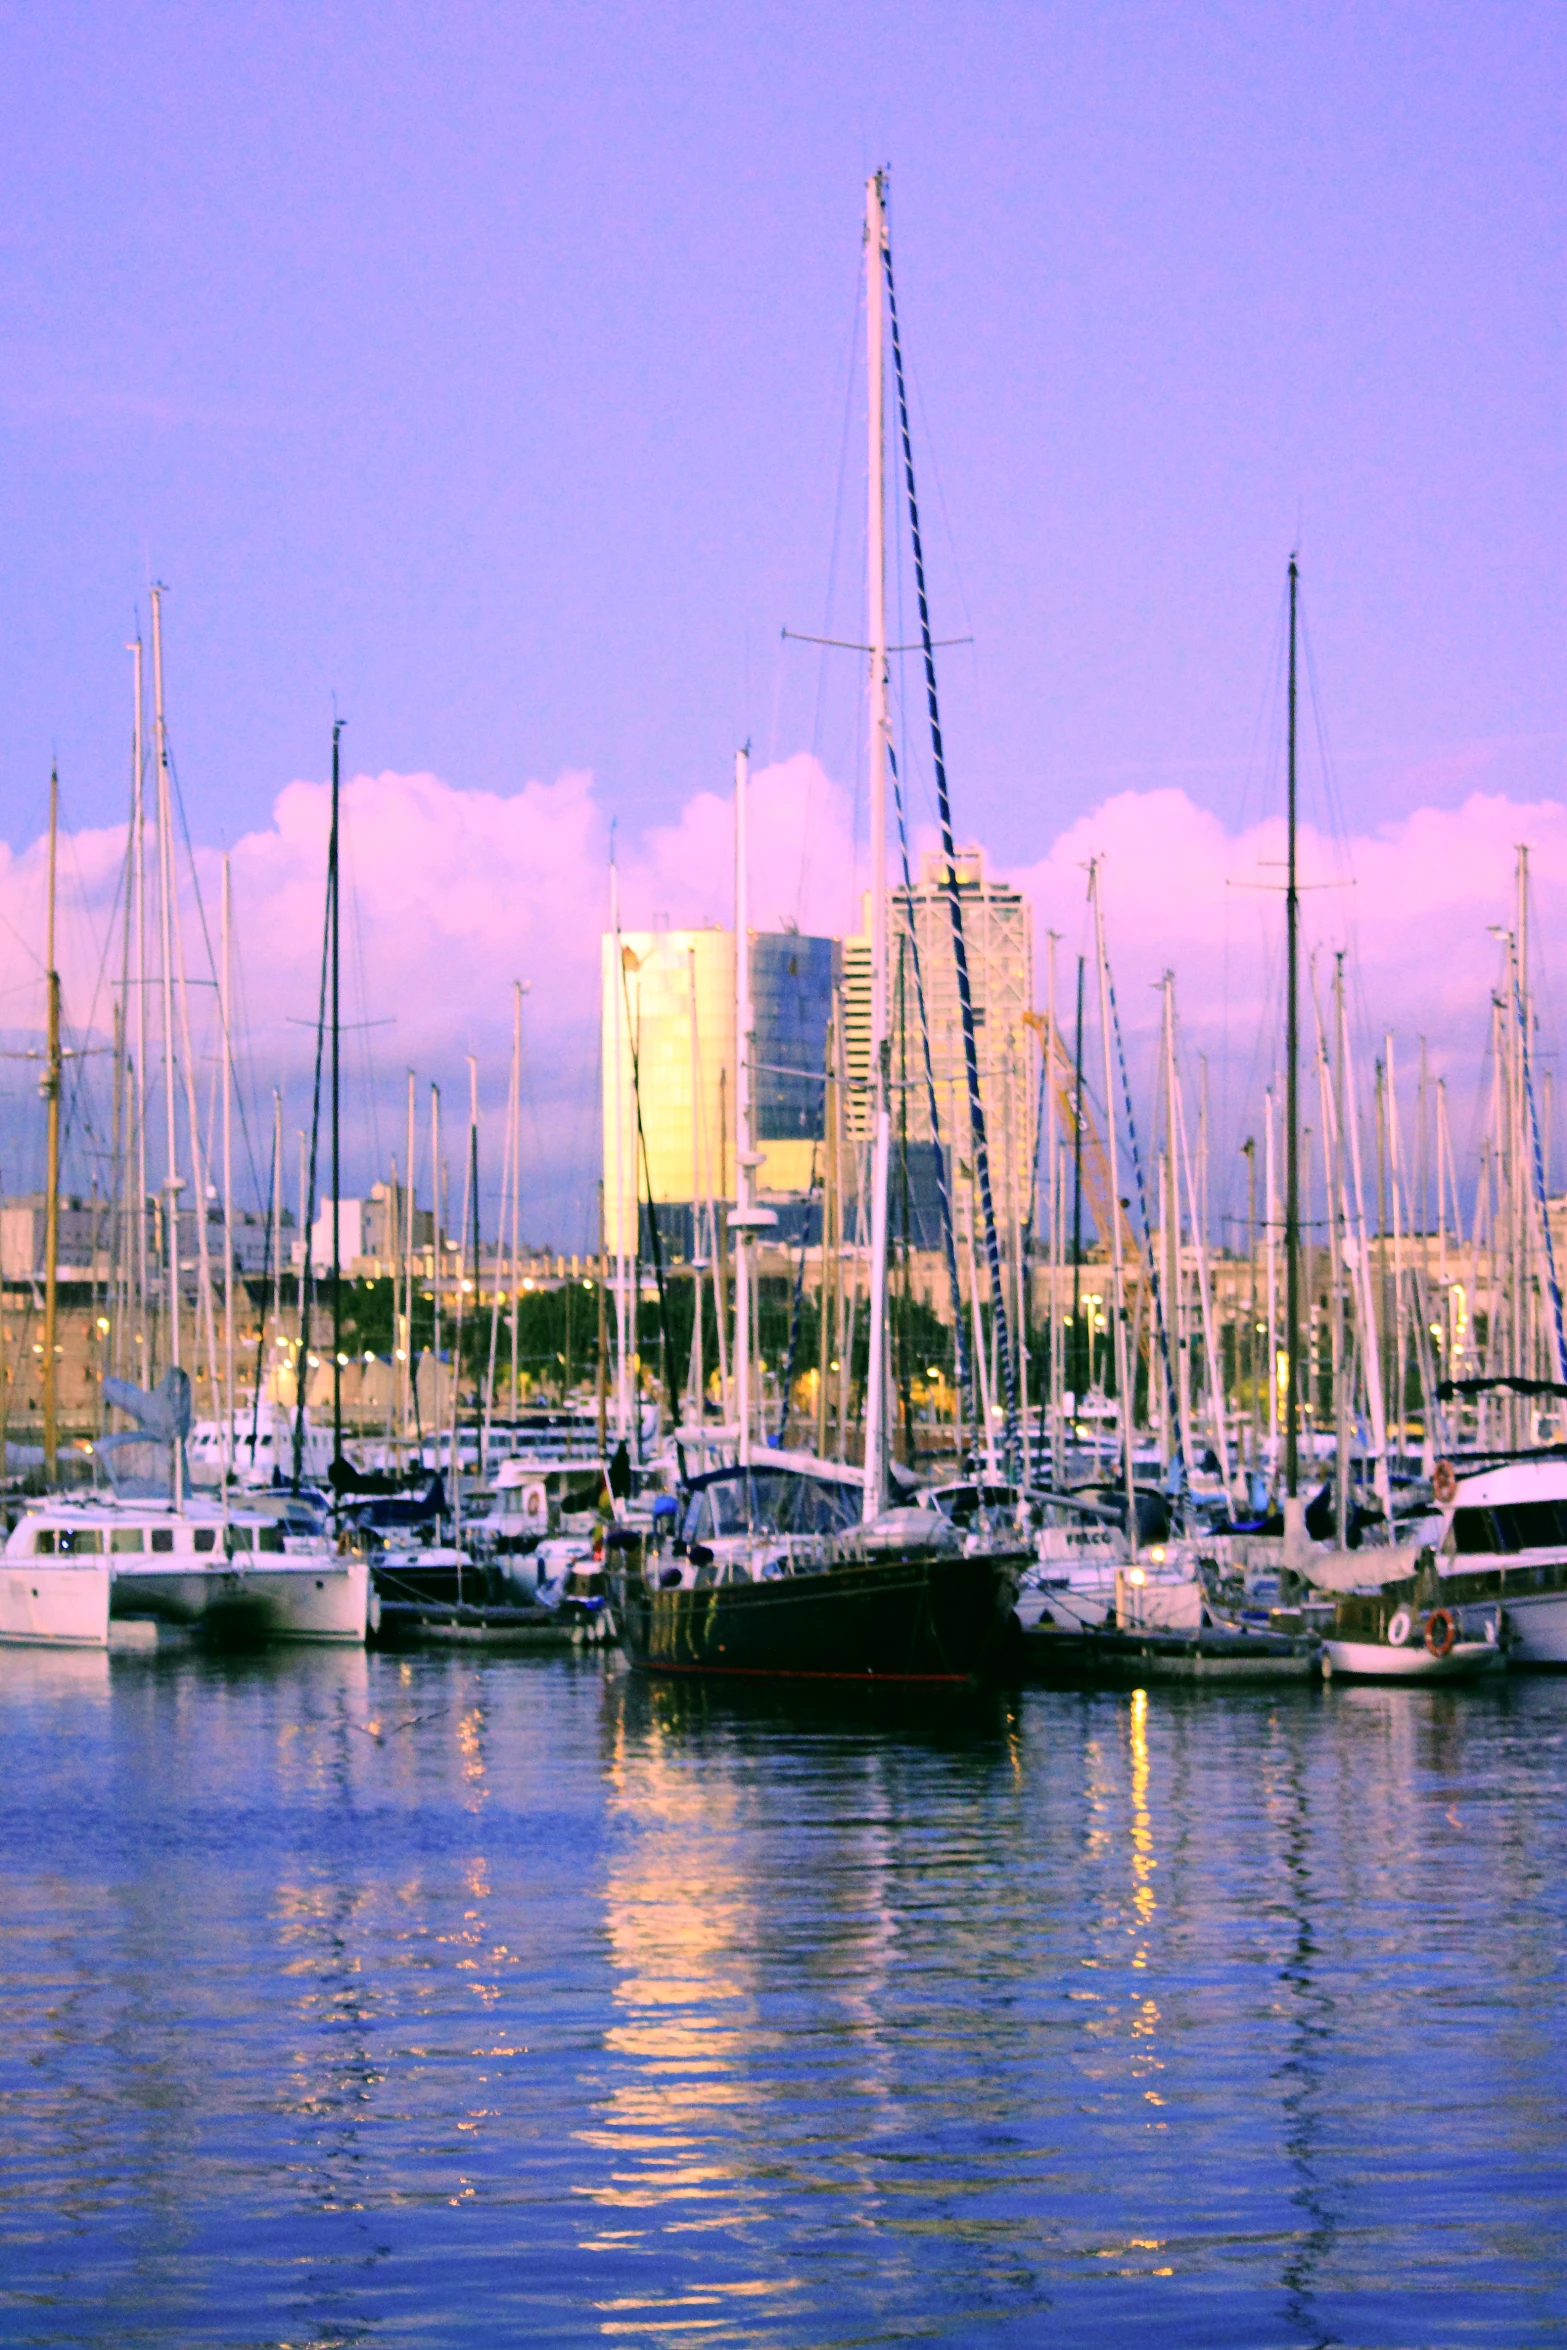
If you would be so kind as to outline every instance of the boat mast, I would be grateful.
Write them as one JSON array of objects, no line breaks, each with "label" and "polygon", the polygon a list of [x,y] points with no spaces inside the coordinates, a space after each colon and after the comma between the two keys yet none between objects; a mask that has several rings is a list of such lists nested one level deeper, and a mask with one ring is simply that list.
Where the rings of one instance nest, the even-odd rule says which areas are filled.
[{"label": "boat mast", "polygon": [[59,1212],[61,1053],[60,1026],[60,981],[55,962],[55,931],[58,805],[58,765],[51,768],[47,880],[46,949],[47,1026],[44,1094],[47,1107],[47,1148],[45,1258],[44,1370],[43,1397],[45,1472],[51,1486],[56,1479],[58,1455],[58,1378],[56,1350]]},{"label": "boat mast", "polygon": [[1285,1213],[1286,1301],[1285,1490],[1291,1500],[1298,1494],[1298,1408],[1300,1265],[1299,1180],[1299,1017],[1298,994],[1299,902],[1297,879],[1297,647],[1298,563],[1293,553],[1288,568],[1289,602],[1287,799],[1287,891],[1286,1190]]},{"label": "boat mast", "polygon": [[[276,1437],[282,1422],[282,1376],[287,1349],[284,1323],[282,1274],[283,1194],[284,1170],[282,1092],[274,1088],[272,1181],[273,1343],[270,1384],[271,1388],[269,1422],[273,1435],[273,1457],[275,1463],[277,1450]],[[253,1438],[259,1432],[253,1419]],[[251,1455],[253,1468],[255,1447],[253,1440]]]},{"label": "boat mast", "polygon": [[613,1066],[614,1140],[613,1228],[615,1240],[614,1285],[617,1349],[616,1380],[616,1425],[618,1441],[627,1443],[631,1427],[631,1354],[633,1339],[628,1324],[634,1310],[629,1299],[626,1236],[626,1188],[624,1179],[625,1131],[623,1076],[624,967],[620,923],[618,870],[615,851],[615,831],[612,823],[610,851],[610,923],[613,963],[608,989],[613,1003],[614,1039]]},{"label": "boat mast", "polygon": [[693,944],[687,947],[691,1082],[692,1200],[691,1265],[693,1289],[693,1322],[689,1369],[693,1419],[700,1433],[705,1421],[705,1369],[703,1339],[703,1273],[705,1262],[702,1252],[698,1204],[702,1196],[702,1160],[700,1110],[700,1057],[697,1000],[696,951]]},{"label": "boat mast", "polygon": [[871,1122],[871,1188],[868,1357],[864,1420],[864,1516],[868,1522],[882,1510],[886,1489],[886,1232],[890,1137],[886,829],[887,760],[890,737],[885,578],[885,471],[884,256],[887,238],[884,176],[879,170],[867,179],[865,240],[868,396],[868,449],[867,566],[870,719],[871,989],[868,1079]]},{"label": "boat mast", "polygon": [[510,1242],[510,1269],[511,1273],[509,1310],[511,1413],[515,1422],[519,1409],[520,1200],[522,1007],[524,982],[514,982],[513,1088],[512,1093],[512,1180]]},{"label": "boat mast", "polygon": [[1117,1125],[1112,1057],[1112,1025],[1098,860],[1089,866],[1089,888],[1093,909],[1103,1045],[1108,1164],[1110,1179],[1109,1209],[1113,1297],[1115,1363],[1121,1426],[1121,1448],[1129,1557],[1135,1562],[1139,1550],[1134,1471],[1134,1429],[1133,1425],[1135,1370],[1129,1347],[1122,1211],[1120,1203]]},{"label": "boat mast", "polygon": [[223,1213],[225,1256],[224,1297],[225,1407],[223,1454],[225,1492],[233,1469],[237,1400],[235,1390],[235,1339],[233,1298],[234,1258],[232,1160],[232,1023],[231,960],[232,945],[231,860],[225,854],[222,866],[221,939],[222,978],[221,1015],[223,1054],[222,1133],[223,1161]]},{"label": "boat mast", "polygon": [[736,1209],[730,1220],[736,1239],[734,1354],[738,1426],[737,1460],[741,1466],[749,1465],[751,1454],[751,1281],[750,1246],[752,1150],[750,1061],[752,1033],[748,913],[747,797],[749,753],[745,747],[735,753],[735,921]]},{"label": "boat mast", "polygon": [[439,1467],[439,1443],[443,1414],[440,1388],[441,1366],[441,1288],[444,1259],[442,1223],[442,1165],[440,1145],[440,1092],[438,1084],[432,1080],[430,1091],[430,1135],[432,1182],[432,1352],[434,1364],[432,1415],[435,1466]]},{"label": "boat mast", "polygon": [[333,1469],[342,1460],[342,1351],[340,1185],[340,1002],[339,897],[340,738],[344,722],[334,714],[332,736],[331,807],[328,889],[329,901],[331,1058],[330,1067],[331,1106],[333,1341],[332,1385],[333,1401]]},{"label": "boat mast", "polygon": [[[166,1151],[164,1236],[168,1325],[167,1368],[178,1369],[181,1364],[179,1273],[178,1197],[184,1183],[178,1172],[176,1119],[173,926],[174,922],[174,859],[170,779],[164,702],[161,621],[161,585],[151,589],[157,784],[157,808],[162,966],[161,977],[165,1095]],[[173,1499],[177,1509],[183,1505],[183,1459],[181,1442],[175,1437],[172,1446]]]},{"label": "boat mast", "polygon": [[413,1339],[413,1309],[415,1285],[416,1205],[416,1074],[411,1068],[407,1072],[407,1103],[406,1108],[407,1150],[405,1166],[406,1193],[403,1213],[402,1316],[402,1352],[401,1435],[404,1448],[411,1441],[414,1424],[414,1383],[416,1375],[416,1360]]},{"label": "boat mast", "polygon": [[136,999],[136,1047],[135,1080],[131,1093],[135,1126],[136,1207],[135,1280],[139,1382],[150,1388],[152,1360],[148,1332],[149,1315],[146,1122],[147,976],[146,938],[144,652],[140,635],[129,648],[134,656],[134,726],[130,886],[134,893],[134,964]]}]

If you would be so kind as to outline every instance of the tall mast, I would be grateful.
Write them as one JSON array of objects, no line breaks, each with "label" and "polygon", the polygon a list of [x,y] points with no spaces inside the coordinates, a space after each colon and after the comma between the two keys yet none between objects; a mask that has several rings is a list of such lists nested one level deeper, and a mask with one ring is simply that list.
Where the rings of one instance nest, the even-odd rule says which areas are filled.
[{"label": "tall mast", "polygon": [[432,1189],[432,1295],[432,1353],[434,1364],[432,1422],[435,1438],[435,1465],[439,1466],[439,1435],[441,1423],[440,1366],[441,1284],[444,1259],[443,1255],[440,1130],[440,1093],[438,1084],[432,1081],[430,1091],[430,1122]]},{"label": "tall mast", "polygon": [[752,1041],[749,935],[747,817],[748,749],[735,753],[735,820],[736,1208],[731,1221],[736,1237],[736,1253],[734,1350],[738,1425],[738,1462],[749,1464],[751,1441],[751,1315],[750,1242],[752,1158],[750,1057]]},{"label": "tall mast", "polygon": [[273,1329],[271,1421],[274,1432],[281,1426],[282,1412],[281,1376],[285,1357],[282,1279],[283,1186],[284,1172],[282,1092],[274,1088],[272,1178],[272,1203]]},{"label": "tall mast", "polygon": [[692,1227],[690,1257],[693,1280],[693,1330],[689,1369],[693,1419],[700,1431],[705,1420],[705,1373],[703,1343],[703,1259],[698,1207],[702,1197],[702,1155],[700,1121],[700,1055],[697,1004],[696,951],[693,944],[687,948],[691,1079]]},{"label": "tall mast", "polygon": [[340,1017],[339,888],[340,738],[344,722],[334,714],[332,737],[331,803],[328,885],[328,916],[330,949],[332,1234],[333,1330],[332,1390],[333,1396],[333,1467],[342,1460],[342,1314],[341,1310]]},{"label": "tall mast", "polygon": [[55,928],[58,802],[58,772],[54,765],[50,782],[46,933],[47,1053],[44,1092],[47,1108],[47,1163],[46,1186],[44,1359],[43,1399],[45,1472],[52,1485],[57,1473],[58,1435],[58,1381],[56,1349],[59,1215],[61,1051],[60,1028],[60,983],[56,965]]},{"label": "tall mast", "polygon": [[[479,1191],[479,1137],[477,1059],[471,1054],[468,1058],[470,1079],[470,1116],[467,1184],[471,1219],[471,1276],[474,1313],[478,1316],[481,1303],[481,1245]],[[484,1401],[476,1382],[475,1405],[475,1429],[478,1452],[477,1473],[482,1480],[485,1468],[483,1423]]]},{"label": "tall mast", "polygon": [[1093,907],[1103,1043],[1107,1141],[1110,1182],[1110,1230],[1113,1294],[1115,1360],[1122,1436],[1122,1464],[1127,1516],[1127,1541],[1130,1558],[1137,1558],[1138,1540],[1133,1452],[1134,1370],[1129,1351],[1122,1212],[1120,1206],[1117,1123],[1112,1055],[1112,1025],[1098,861],[1089,866],[1089,886]]},{"label": "tall mast", "polygon": [[233,1223],[232,1149],[232,1003],[231,980],[232,929],[230,857],[224,855],[222,867],[221,932],[221,1018],[223,1061],[222,1119],[223,1177],[223,1221],[225,1256],[224,1297],[225,1399],[223,1466],[226,1487],[232,1469],[236,1410],[233,1287],[235,1257]]},{"label": "tall mast", "polygon": [[411,1068],[407,1073],[407,1153],[405,1167],[406,1200],[404,1213],[402,1370],[403,1374],[401,1433],[405,1444],[412,1435],[414,1417],[414,1385],[416,1365],[413,1341],[413,1305],[415,1284],[416,1198],[416,1074]]},{"label": "tall mast", "polygon": [[146,1131],[147,977],[146,930],[144,653],[139,635],[131,648],[134,658],[134,721],[131,866],[130,879],[134,892],[134,946],[136,1062],[132,1100],[134,1105],[136,1189],[136,1305],[139,1380],[145,1386],[150,1385],[151,1361],[147,1325],[149,1318]]},{"label": "tall mast", "polygon": [[1297,878],[1297,638],[1298,564],[1293,554],[1288,569],[1289,605],[1287,801],[1287,900],[1286,1200],[1285,1205],[1286,1302],[1285,1494],[1293,1499],[1298,1493],[1298,1419],[1300,1271],[1299,1181],[1299,1017],[1298,994],[1299,909]]},{"label": "tall mast", "polygon": [[[627,1442],[631,1431],[631,1355],[634,1342],[632,1323],[636,1308],[628,1296],[626,1232],[625,1131],[623,1080],[624,990],[618,875],[612,824],[610,863],[610,920],[613,966],[609,981],[614,1027],[613,1076],[614,1162],[612,1214],[615,1243],[614,1291],[617,1347],[616,1384],[616,1426],[618,1441]],[[633,1212],[637,1212],[633,1185]]]},{"label": "tall mast", "polygon": [[521,1100],[522,1007],[524,984],[518,980],[515,984],[514,1009],[512,1127],[512,1180],[510,1246],[510,1288],[509,1311],[511,1409],[514,1421],[520,1409],[519,1367],[519,1299]]},{"label": "tall mast", "polygon": [[867,179],[865,232],[868,408],[867,574],[870,718],[871,987],[868,1078],[871,1125],[871,1188],[868,1357],[864,1421],[864,1515],[868,1521],[881,1511],[886,1493],[886,1236],[890,1136],[886,829],[887,759],[890,736],[885,577],[885,391],[883,271],[887,235],[884,176],[879,170]]},{"label": "tall mast", "polygon": [[1335,1048],[1333,1060],[1333,1121],[1331,1195],[1329,1213],[1333,1274],[1333,1376],[1334,1380],[1336,1541],[1341,1549],[1347,1542],[1351,1476],[1346,1308],[1346,1276],[1344,1240],[1347,1236],[1345,1160],[1345,1125],[1348,1112],[1343,1042],[1346,1031],[1344,955],[1341,949],[1335,953],[1333,992],[1335,1023]]},{"label": "tall mast", "polygon": [[[151,589],[162,971],[161,978],[165,1095],[166,1150],[164,1230],[168,1327],[167,1366],[178,1369],[181,1363],[178,1204],[183,1183],[177,1164],[174,985],[174,913],[175,868],[170,777],[164,700],[161,621],[161,586]],[[183,1504],[183,1448],[176,1439],[172,1447],[174,1501],[177,1508]]]}]

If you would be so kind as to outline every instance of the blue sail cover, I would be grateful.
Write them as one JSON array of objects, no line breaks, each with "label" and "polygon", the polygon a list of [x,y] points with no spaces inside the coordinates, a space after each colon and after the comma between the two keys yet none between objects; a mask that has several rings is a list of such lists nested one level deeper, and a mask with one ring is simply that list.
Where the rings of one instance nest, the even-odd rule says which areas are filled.
[{"label": "blue sail cover", "polygon": [[190,1378],[182,1368],[170,1368],[152,1392],[130,1383],[107,1376],[102,1383],[106,1402],[133,1418],[137,1428],[101,1437],[96,1450],[117,1496],[143,1501],[174,1498],[174,1447],[180,1445],[181,1490],[189,1489],[189,1477],[183,1455],[183,1443],[190,1430],[192,1403]]}]

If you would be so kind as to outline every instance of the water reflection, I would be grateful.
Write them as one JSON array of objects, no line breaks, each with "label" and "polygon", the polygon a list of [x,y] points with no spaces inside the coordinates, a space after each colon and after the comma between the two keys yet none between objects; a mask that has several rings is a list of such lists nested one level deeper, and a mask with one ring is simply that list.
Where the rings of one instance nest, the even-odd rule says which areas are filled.
[{"label": "water reflection", "polygon": [[1567,1786],[1567,1684],[1518,1684],[1493,1694],[1334,1690],[1327,1695],[1045,1692],[963,1708],[820,1703],[644,1686],[593,1663],[352,1656],[0,1660],[0,2325],[4,2339],[442,2344],[603,2337],[792,2346],[839,2340],[1517,2341],[1548,2338],[1566,2208],[1554,2037],[1567,1902],[1554,1844]]}]

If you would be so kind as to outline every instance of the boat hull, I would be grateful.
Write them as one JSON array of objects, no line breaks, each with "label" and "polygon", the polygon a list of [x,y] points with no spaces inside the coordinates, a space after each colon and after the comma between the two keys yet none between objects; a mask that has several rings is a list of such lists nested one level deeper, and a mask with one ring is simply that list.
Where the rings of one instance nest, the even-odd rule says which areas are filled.
[{"label": "boat hull", "polygon": [[174,1567],[115,1566],[108,1611],[116,1618],[141,1617],[195,1629],[217,1638],[364,1645],[371,1610],[368,1567],[365,1560],[333,1557],[279,1560],[264,1567],[236,1567],[223,1563]]},{"label": "boat hull", "polygon": [[1021,1645],[1023,1667],[1029,1677],[1071,1683],[1189,1682],[1215,1685],[1310,1680],[1320,1671],[1320,1647],[1310,1635],[1229,1633],[1213,1627],[1191,1634],[1100,1629],[1077,1633],[1059,1630],[1026,1632]]},{"label": "boat hull", "polygon": [[661,1674],[759,1678],[964,1683],[1004,1662],[1018,1575],[1026,1556],[936,1554],[857,1561],[757,1582],[739,1579],[691,1589],[650,1589],[638,1568],[623,1570],[612,1592],[612,1609],[624,1650],[635,1669]]},{"label": "boat hull", "polygon": [[1331,1677],[1407,1681],[1460,1680],[1499,1670],[1505,1661],[1500,1647],[1488,1641],[1460,1641],[1444,1656],[1435,1656],[1420,1642],[1397,1647],[1385,1642],[1329,1639],[1323,1641],[1325,1670]]},{"label": "boat hull", "polygon": [[1534,1593],[1513,1588],[1507,1590],[1504,1602],[1509,1632],[1509,1663],[1530,1666],[1567,1666],[1567,1590],[1546,1590]]},{"label": "boat hull", "polygon": [[107,1561],[85,1559],[80,1562],[55,1561],[36,1556],[12,1564],[0,1558],[0,1643],[104,1648],[109,1639],[110,1583]]}]

